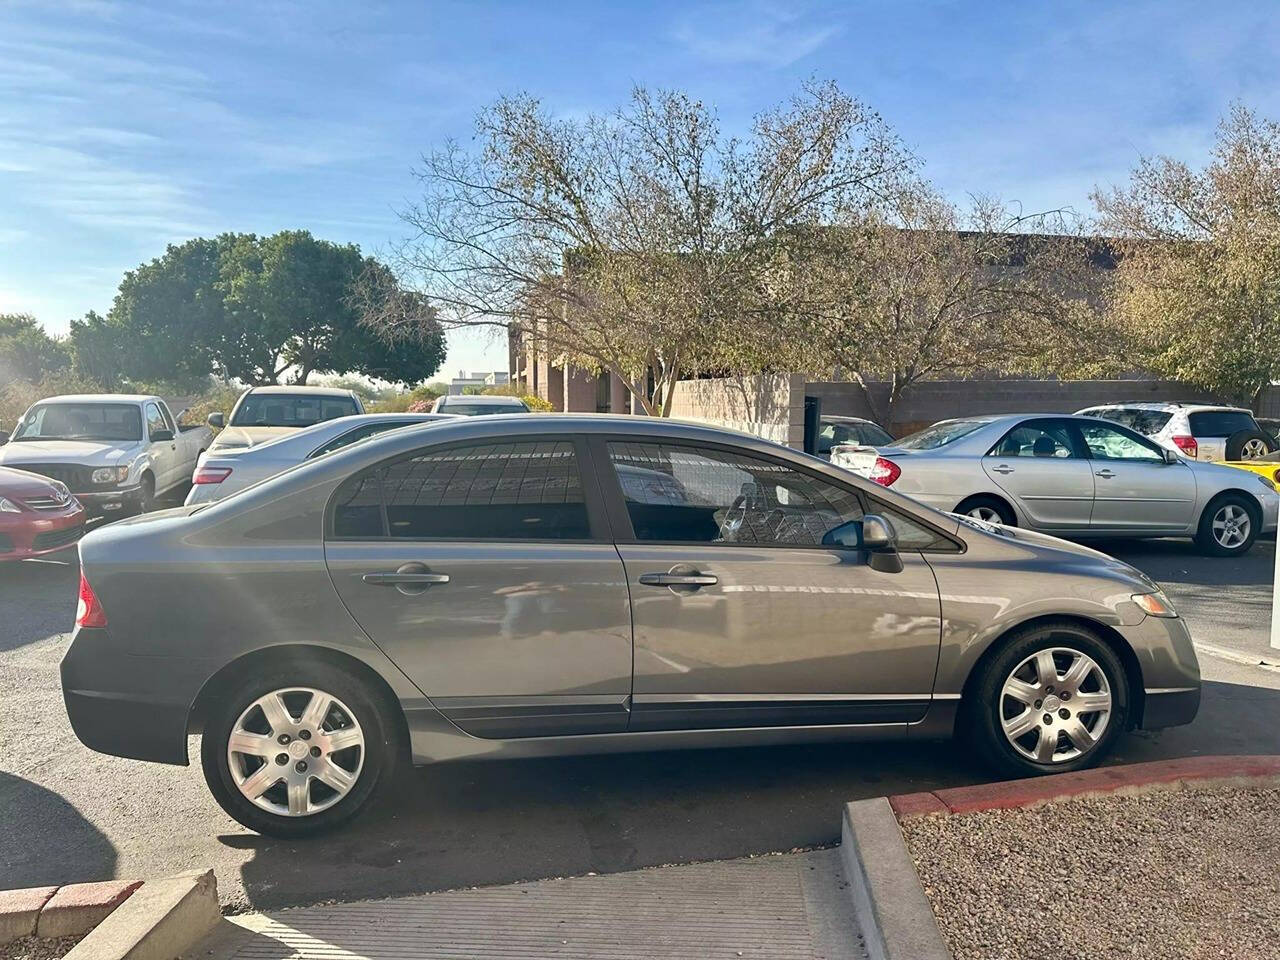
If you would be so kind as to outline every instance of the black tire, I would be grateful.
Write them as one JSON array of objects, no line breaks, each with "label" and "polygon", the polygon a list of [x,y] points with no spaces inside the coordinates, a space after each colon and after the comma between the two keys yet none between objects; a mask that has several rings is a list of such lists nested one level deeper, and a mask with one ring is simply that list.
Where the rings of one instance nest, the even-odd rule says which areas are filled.
[{"label": "black tire", "polygon": [[[1080,770],[1099,763],[1128,724],[1128,679],[1123,665],[1111,646],[1095,630],[1074,621],[1045,621],[1015,632],[1000,641],[1000,647],[979,669],[963,703],[962,730],[984,762],[1000,774],[1011,777],[1023,777]],[[1017,717],[1017,702],[1003,695],[1004,685],[1018,667],[1035,654],[1050,649],[1069,650],[1088,656],[1104,675],[1111,698],[1111,708],[1098,737],[1083,751],[1067,736],[1065,725],[1073,718],[1087,717],[1085,725],[1094,724],[1091,734],[1099,734],[1097,725],[1102,719],[1098,713],[1073,714],[1069,698],[1045,715],[1054,717],[1052,724],[1043,724],[1035,715],[1036,726],[1025,734],[1021,744],[1032,751],[1042,735],[1042,724],[1058,734],[1057,744],[1065,756],[1056,762],[1040,762],[1021,753],[1005,734],[1002,723],[1007,714]],[[1093,673],[1086,681],[1093,689],[1083,688],[1074,694],[1102,691]],[[1026,707],[1034,715],[1044,708],[1045,699]],[[1058,669],[1063,670],[1070,659],[1058,653]],[[1079,755],[1067,758],[1068,746],[1075,746]]]},{"label": "black tire", "polygon": [[135,511],[136,515],[144,514],[154,509],[155,497],[155,478],[149,474],[144,474],[141,479],[139,498]]},{"label": "black tire", "polygon": [[990,495],[977,495],[965,498],[955,509],[956,513],[968,515],[973,511],[980,510],[992,511],[1000,518],[1000,522],[1004,525],[1013,527],[1017,525],[1016,516],[1008,503],[998,497]]},{"label": "black tire", "polygon": [[[1196,535],[1196,543],[1201,551],[1212,556],[1240,556],[1246,554],[1257,540],[1263,519],[1256,503],[1244,494],[1228,493],[1215,498],[1207,505],[1201,516]],[[1215,521],[1226,520],[1235,507],[1235,517],[1239,516],[1238,510],[1243,510],[1249,518],[1249,529],[1242,542],[1232,545],[1223,544],[1215,530]]]},{"label": "black tire", "polygon": [[[359,677],[325,662],[288,659],[258,669],[232,683],[215,701],[205,722],[201,746],[202,767],[207,784],[220,806],[240,824],[263,835],[291,839],[317,835],[340,827],[361,812],[394,777],[401,753],[399,729],[377,692]],[[260,698],[273,691],[306,688],[322,691],[336,698],[358,724],[365,741],[357,760],[348,753],[347,765],[357,768],[355,781],[345,795],[317,813],[295,816],[273,813],[250,801],[235,783],[227,750],[230,734],[246,710]],[[281,799],[279,791],[287,788],[282,782],[268,789],[262,796],[268,801]],[[330,789],[308,780],[305,788],[310,798]],[[281,765],[283,770],[299,763],[316,763],[304,756]],[[321,796],[318,803],[333,798]]]},{"label": "black tire", "polygon": [[1276,446],[1274,438],[1259,430],[1241,430],[1229,436],[1226,443],[1225,456],[1227,461],[1251,460],[1275,452]]}]

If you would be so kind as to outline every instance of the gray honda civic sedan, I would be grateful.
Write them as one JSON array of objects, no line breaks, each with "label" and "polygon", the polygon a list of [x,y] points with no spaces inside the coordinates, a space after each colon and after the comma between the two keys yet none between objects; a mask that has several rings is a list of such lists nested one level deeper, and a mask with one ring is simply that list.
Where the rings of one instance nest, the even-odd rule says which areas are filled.
[{"label": "gray honda civic sedan", "polygon": [[1200,674],[1186,626],[1152,580],[1106,555],[1040,534],[947,515],[819,460],[753,437],[697,425],[636,417],[519,415],[461,420],[388,432],[262,482],[216,503],[151,514],[97,530],[81,541],[82,579],[75,637],[61,667],[66,706],[78,738],[97,751],[154,761],[187,764],[187,734],[201,733],[203,770],[216,800],[241,824],[264,833],[293,837],[334,827],[367,805],[401,763],[687,747],[950,736],[959,732],[985,760],[1010,776],[1067,771],[1095,764],[1126,730],[1188,723],[1199,708]]}]

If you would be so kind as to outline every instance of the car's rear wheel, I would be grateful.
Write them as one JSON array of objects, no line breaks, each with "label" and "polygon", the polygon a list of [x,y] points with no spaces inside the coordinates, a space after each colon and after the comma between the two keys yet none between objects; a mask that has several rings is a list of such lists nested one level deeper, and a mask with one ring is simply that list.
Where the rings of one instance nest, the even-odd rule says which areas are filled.
[{"label": "car's rear wheel", "polygon": [[1213,500],[1205,509],[1201,516],[1196,539],[1201,551],[1216,556],[1238,556],[1248,552],[1257,538],[1261,524],[1256,506],[1240,494],[1227,494]]},{"label": "car's rear wheel", "polygon": [[358,678],[325,663],[289,662],[272,665],[242,678],[216,701],[205,724],[201,752],[205,778],[218,804],[240,824],[265,835],[293,838],[321,833],[344,824],[364,808],[393,771],[398,753],[395,726],[387,717],[377,694]]},{"label": "car's rear wheel", "polygon": [[959,504],[955,512],[990,523],[996,523],[1008,526],[1016,526],[1016,517],[1013,511],[1006,502],[997,497],[986,495],[978,495],[966,499]]},{"label": "car's rear wheel", "polygon": [[1065,772],[1093,766],[1104,756],[1127,725],[1128,689],[1124,667],[1111,647],[1093,630],[1071,621],[1039,623],[1008,638],[996,654],[981,667],[965,705],[968,734],[987,764],[1012,777]]}]

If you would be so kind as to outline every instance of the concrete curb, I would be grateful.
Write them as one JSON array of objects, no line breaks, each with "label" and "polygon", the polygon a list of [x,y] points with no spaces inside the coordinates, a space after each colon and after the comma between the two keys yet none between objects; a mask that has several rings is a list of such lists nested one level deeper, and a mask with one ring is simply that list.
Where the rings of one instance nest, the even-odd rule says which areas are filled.
[{"label": "concrete curb", "polygon": [[65,960],[171,960],[203,939],[219,921],[221,917],[213,871],[208,870],[183,873],[173,877],[147,882],[131,897],[97,926],[65,956]]},{"label": "concrete curb", "polygon": [[889,804],[899,819],[935,814],[960,814],[982,810],[1027,807],[1070,797],[1141,791],[1190,783],[1233,783],[1242,785],[1268,783],[1280,778],[1280,756],[1203,756],[1099,768],[1070,773],[889,797]]},{"label": "concrete curb", "polygon": [[852,802],[845,805],[842,827],[841,857],[852,898],[855,918],[863,934],[865,946],[871,960],[951,960],[952,956],[944,941],[912,860],[907,850],[898,821],[887,799],[883,797]]}]

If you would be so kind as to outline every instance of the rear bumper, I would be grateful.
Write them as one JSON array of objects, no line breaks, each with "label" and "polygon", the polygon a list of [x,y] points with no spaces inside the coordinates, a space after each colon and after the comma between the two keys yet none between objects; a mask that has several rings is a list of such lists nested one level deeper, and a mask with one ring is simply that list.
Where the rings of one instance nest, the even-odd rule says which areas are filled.
[{"label": "rear bumper", "polygon": [[188,763],[186,737],[190,708],[205,680],[214,671],[210,662],[183,658],[138,657],[121,651],[107,629],[77,628],[60,668],[65,707],[74,732],[81,742],[97,752],[135,759],[183,765]]}]

